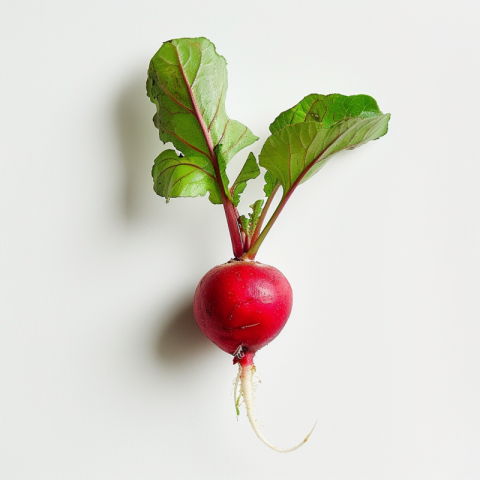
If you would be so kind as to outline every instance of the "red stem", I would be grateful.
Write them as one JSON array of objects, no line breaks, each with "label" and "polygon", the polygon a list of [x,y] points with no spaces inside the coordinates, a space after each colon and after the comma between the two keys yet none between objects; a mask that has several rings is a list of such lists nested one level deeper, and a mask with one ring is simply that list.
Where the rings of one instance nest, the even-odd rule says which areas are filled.
[{"label": "red stem", "polygon": [[247,236],[246,237],[244,243],[244,252],[247,252],[249,249],[251,245],[251,238]]},{"label": "red stem", "polygon": [[223,191],[222,186],[220,188],[222,195],[222,200],[225,212],[228,227],[232,244],[233,253],[236,258],[240,258],[244,252],[242,239],[240,230],[235,213],[233,204],[228,199]]},{"label": "red stem", "polygon": [[236,258],[240,258],[244,254],[244,249],[238,219],[234,205],[228,198],[225,192],[221,178],[219,167],[218,160],[214,151],[214,145],[202,115],[201,115],[191,88],[186,77],[182,64],[178,55],[178,51],[176,51],[179,64],[182,75],[194,108],[194,114],[199,123],[209,151],[209,158],[213,166],[217,183],[219,187],[228,227],[232,244],[233,253]]},{"label": "red stem", "polygon": [[302,180],[308,169],[305,169],[300,175],[297,179],[292,185],[289,191],[282,198],[280,202],[272,216],[267,224],[261,233],[251,247],[243,257],[245,260],[249,260],[253,261],[262,243],[272,227],[279,215],[285,206],[290,197],[293,193]]},{"label": "red stem", "polygon": [[326,147],[323,151],[319,153],[317,157],[311,162],[307,168],[306,167],[291,186],[286,195],[285,192],[273,215],[272,216],[264,229],[248,250],[243,256],[242,258],[250,261],[254,260],[259,248],[281,212],[292,194],[303,179],[307,172],[316,164],[318,160],[324,153],[328,147]]}]

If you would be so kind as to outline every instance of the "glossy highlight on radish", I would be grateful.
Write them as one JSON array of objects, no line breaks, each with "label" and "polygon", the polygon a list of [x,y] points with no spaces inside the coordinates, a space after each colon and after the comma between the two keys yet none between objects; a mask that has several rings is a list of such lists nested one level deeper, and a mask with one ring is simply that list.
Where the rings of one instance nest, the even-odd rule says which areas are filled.
[{"label": "glossy highlight on radish", "polygon": [[[234,356],[234,362],[240,364],[236,384],[240,380],[240,391],[245,403],[249,420],[257,436],[269,447],[280,452],[288,452],[297,449],[307,441],[311,433],[297,446],[287,449],[279,449],[264,438],[254,414],[253,391],[253,375],[255,371],[253,359],[256,352],[276,338],[285,325],[291,313],[293,297],[291,286],[283,274],[276,268],[257,262],[232,260],[228,263],[212,268],[201,280],[194,295],[194,315],[198,325],[204,334],[221,349]],[[235,405],[239,401],[237,388],[235,394]]]}]

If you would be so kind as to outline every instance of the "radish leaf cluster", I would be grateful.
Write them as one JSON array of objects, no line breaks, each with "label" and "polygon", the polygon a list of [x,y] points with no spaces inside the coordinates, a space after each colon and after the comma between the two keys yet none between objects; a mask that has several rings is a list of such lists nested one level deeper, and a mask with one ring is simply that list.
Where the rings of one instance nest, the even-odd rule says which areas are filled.
[{"label": "radish leaf cluster", "polygon": [[[270,126],[271,134],[265,142],[258,159],[250,152],[236,180],[231,182],[226,173],[228,164],[237,153],[259,140],[246,125],[228,117],[225,106],[228,83],[226,61],[207,38],[184,38],[166,41],[152,59],[148,71],[147,94],[156,107],[154,122],[164,143],[172,142],[174,149],[166,149],[155,159],[152,171],[155,192],[168,202],[171,198],[207,196],[211,203],[223,205],[230,236],[234,258],[227,263],[213,268],[200,281],[194,296],[194,314],[198,325],[208,338],[233,357],[239,368],[235,390],[236,413],[242,395],[253,430],[265,444],[277,451],[286,452],[294,450],[306,442],[310,434],[297,446],[287,449],[279,449],[265,439],[254,416],[252,379],[255,368],[253,361],[255,353],[278,335],[289,318],[292,306],[292,289],[286,278],[275,268],[255,261],[258,250],[291,196],[298,186],[313,176],[337,153],[356,148],[387,133],[390,115],[381,112],[375,100],[368,95],[310,94],[294,106],[281,113]],[[261,174],[260,166],[264,169],[264,197],[250,205],[250,214],[240,215],[237,208],[248,182]],[[266,222],[269,209],[280,188],[282,193],[277,207]]]}]

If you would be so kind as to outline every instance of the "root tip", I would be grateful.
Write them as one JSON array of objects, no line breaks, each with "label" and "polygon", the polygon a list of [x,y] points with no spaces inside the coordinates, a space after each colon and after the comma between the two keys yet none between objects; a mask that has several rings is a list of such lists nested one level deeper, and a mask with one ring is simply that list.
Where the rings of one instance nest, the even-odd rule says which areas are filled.
[{"label": "root tip", "polygon": [[310,437],[314,430],[318,422],[318,421],[317,419],[314,425],[311,430],[305,438],[303,442],[304,443],[306,443]]}]

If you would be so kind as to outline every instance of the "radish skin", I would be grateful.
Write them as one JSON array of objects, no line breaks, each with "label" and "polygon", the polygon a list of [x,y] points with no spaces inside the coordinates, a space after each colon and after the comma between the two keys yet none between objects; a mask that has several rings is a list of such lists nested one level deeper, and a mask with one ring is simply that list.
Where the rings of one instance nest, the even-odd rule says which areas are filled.
[{"label": "radish skin", "polygon": [[271,266],[251,261],[232,261],[212,268],[199,282],[194,297],[194,314],[197,324],[205,335],[221,349],[239,359],[247,352],[254,353],[272,341],[281,332],[289,317],[293,302],[293,294],[289,282],[279,270]]}]

